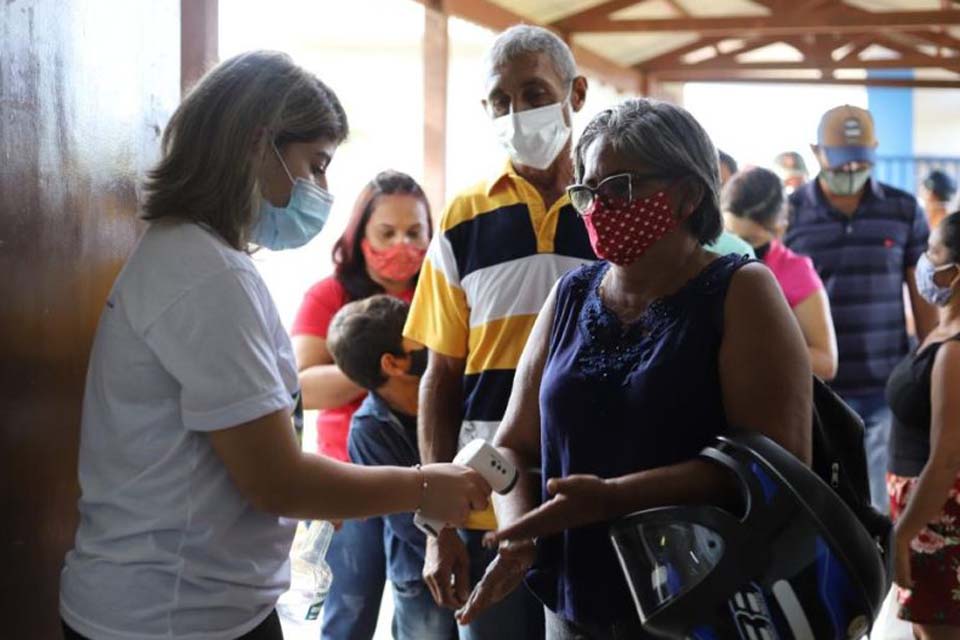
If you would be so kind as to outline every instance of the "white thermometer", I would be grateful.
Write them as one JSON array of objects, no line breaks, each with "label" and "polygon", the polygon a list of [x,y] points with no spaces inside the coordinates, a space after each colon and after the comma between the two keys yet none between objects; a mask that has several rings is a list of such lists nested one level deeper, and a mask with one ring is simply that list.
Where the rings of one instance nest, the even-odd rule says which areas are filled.
[{"label": "white thermometer", "polygon": [[[512,490],[517,481],[519,475],[517,469],[491,445],[482,439],[475,439],[461,449],[453,460],[454,464],[470,467],[482,475],[494,491],[500,494],[505,494]],[[445,527],[446,523],[424,517],[418,513],[414,518],[415,525],[429,535],[436,536]]]}]

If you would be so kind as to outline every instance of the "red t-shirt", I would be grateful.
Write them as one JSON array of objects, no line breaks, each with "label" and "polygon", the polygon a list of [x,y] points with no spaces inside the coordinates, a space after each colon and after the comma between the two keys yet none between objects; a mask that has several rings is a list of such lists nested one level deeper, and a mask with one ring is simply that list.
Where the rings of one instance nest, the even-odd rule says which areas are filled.
[{"label": "red t-shirt", "polygon": [[[299,309],[291,331],[293,336],[302,335],[314,336],[326,339],[330,323],[335,313],[351,301],[346,290],[333,275],[314,284],[307,292]],[[348,461],[347,440],[352,415],[358,409],[364,398],[363,396],[354,401],[333,409],[320,410],[317,421],[318,449],[321,453],[342,461]],[[397,297],[410,303],[414,291],[410,289]]]}]

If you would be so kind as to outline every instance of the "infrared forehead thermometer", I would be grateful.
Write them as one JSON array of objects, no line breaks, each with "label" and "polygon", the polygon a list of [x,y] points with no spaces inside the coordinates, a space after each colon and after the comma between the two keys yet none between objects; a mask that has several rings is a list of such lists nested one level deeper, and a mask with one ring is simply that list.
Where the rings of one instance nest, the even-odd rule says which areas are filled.
[{"label": "infrared forehead thermometer", "polygon": [[[486,480],[493,490],[500,494],[505,494],[512,490],[517,481],[519,475],[517,469],[491,445],[482,439],[476,439],[471,442],[461,449],[454,459],[452,463],[472,468]],[[414,516],[414,524],[428,535],[437,536],[447,523],[424,517],[419,513]]]}]

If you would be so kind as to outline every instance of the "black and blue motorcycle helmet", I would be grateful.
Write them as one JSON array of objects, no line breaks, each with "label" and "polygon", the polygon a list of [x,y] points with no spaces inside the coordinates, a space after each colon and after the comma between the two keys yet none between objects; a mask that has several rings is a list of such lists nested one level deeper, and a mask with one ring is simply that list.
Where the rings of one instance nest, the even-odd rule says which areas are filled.
[{"label": "black and blue motorcycle helmet", "polygon": [[840,497],[819,477],[776,443],[755,432],[720,437],[700,454],[702,458],[719,464],[736,475],[742,494],[742,515],[714,506],[682,506],[654,508],[626,516],[611,526],[610,535],[645,631],[660,637],[705,640],[855,640],[868,634],[890,586],[883,551]]}]

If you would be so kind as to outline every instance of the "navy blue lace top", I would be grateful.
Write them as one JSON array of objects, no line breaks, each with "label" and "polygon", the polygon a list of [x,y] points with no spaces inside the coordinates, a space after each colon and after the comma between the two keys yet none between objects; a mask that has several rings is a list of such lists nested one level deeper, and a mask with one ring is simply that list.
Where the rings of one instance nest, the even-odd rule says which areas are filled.
[{"label": "navy blue lace top", "polygon": [[[625,327],[603,304],[597,290],[610,263],[598,262],[565,274],[558,285],[555,314],[540,391],[542,467],[544,480],[578,473],[613,477],[690,460],[716,435],[727,430],[718,370],[725,296],[732,275],[751,259],[732,255],[716,259],[674,294],[652,303],[638,320]],[[637,617],[608,536],[606,523],[576,529],[538,540],[539,558],[527,581],[547,607],[569,620],[585,624],[605,624]]]}]

